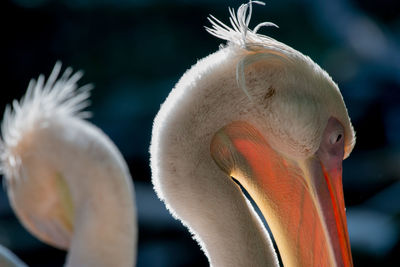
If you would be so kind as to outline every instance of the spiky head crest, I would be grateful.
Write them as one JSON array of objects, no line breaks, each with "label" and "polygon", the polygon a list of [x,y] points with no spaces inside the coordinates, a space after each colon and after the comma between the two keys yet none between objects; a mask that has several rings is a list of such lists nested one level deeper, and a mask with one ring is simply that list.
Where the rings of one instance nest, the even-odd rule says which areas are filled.
[{"label": "spiky head crest", "polygon": [[254,46],[262,45],[267,40],[274,40],[268,36],[262,35],[257,33],[260,28],[266,26],[271,26],[278,27],[277,25],[271,22],[265,22],[259,23],[252,31],[249,27],[250,20],[252,15],[252,3],[263,5],[266,3],[259,1],[250,1],[246,4],[242,4],[238,9],[235,15],[234,8],[229,8],[229,12],[231,16],[229,19],[232,26],[231,28],[213,16],[211,14],[208,20],[212,23],[212,28],[205,27],[208,32],[216,37],[227,41],[232,44],[240,46],[243,48],[249,49]]},{"label": "spiky head crest", "polygon": [[0,140],[0,170],[5,176],[8,183],[11,177],[19,177],[18,173],[20,162],[18,151],[18,146],[27,134],[39,127],[46,127],[46,121],[50,118],[58,118],[61,120],[67,117],[72,117],[85,118],[90,117],[90,113],[84,110],[89,104],[89,98],[92,85],[89,84],[79,88],[77,85],[78,80],[82,77],[83,73],[79,71],[74,74],[72,68],[67,68],[59,78],[62,63],[57,61],[49,77],[46,82],[43,74],[39,76],[37,80],[32,79],[29,84],[25,95],[20,101],[14,100],[11,106],[6,107],[1,126],[2,136]]}]

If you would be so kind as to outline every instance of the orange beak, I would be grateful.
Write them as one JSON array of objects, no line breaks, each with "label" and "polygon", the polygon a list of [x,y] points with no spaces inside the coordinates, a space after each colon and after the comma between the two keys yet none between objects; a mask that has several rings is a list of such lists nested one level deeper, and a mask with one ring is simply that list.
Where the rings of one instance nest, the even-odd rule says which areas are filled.
[{"label": "orange beak", "polygon": [[217,164],[226,172],[239,181],[248,192],[261,210],[270,228],[278,247],[284,266],[353,266],[346,221],[341,175],[342,171],[341,162],[344,155],[337,149],[333,150],[321,143],[321,147],[313,157],[300,162],[285,157],[274,150],[256,128],[245,122],[235,122],[223,128],[215,135],[211,145],[211,154]]}]

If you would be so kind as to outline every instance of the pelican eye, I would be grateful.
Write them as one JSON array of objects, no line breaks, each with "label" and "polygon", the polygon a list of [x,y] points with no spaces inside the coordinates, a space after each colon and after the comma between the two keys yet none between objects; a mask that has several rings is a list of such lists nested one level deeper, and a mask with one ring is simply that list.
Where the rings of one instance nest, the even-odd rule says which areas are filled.
[{"label": "pelican eye", "polygon": [[332,134],[330,138],[330,142],[332,145],[337,143],[341,141],[343,138],[343,133],[341,132],[337,132],[333,134]]},{"label": "pelican eye", "polygon": [[342,136],[342,134],[338,134],[336,141],[337,142],[341,140]]}]

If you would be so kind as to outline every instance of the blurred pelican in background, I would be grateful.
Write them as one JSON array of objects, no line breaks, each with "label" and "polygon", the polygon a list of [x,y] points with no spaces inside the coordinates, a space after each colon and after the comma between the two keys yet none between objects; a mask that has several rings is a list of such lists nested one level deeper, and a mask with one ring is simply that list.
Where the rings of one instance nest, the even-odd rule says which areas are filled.
[{"label": "blurred pelican in background", "polygon": [[[58,61],[46,83],[43,74],[36,81],[32,79],[25,95],[20,102],[15,100],[11,107],[7,107],[3,118],[1,148],[1,169],[5,177],[6,189],[13,209],[24,226],[35,236],[44,242],[58,248],[68,250],[65,266],[133,266],[136,260],[136,249],[137,237],[136,214],[133,198],[134,190],[130,174],[124,159],[112,141],[98,128],[84,119],[90,114],[83,111],[88,105],[90,85],[78,88],[76,83],[82,75],[81,71],[72,75],[72,68],[67,68],[64,73],[58,78],[62,66]],[[4,259],[11,266],[26,266],[5,250]]]},{"label": "blurred pelican in background", "polygon": [[270,228],[277,245],[284,266],[353,266],[348,234],[342,185],[342,160],[350,155],[355,143],[355,134],[340,91],[329,75],[308,57],[290,47],[271,38],[257,33],[260,27],[275,25],[269,22],[261,23],[252,30],[249,27],[253,3],[264,4],[256,0],[240,6],[236,13],[230,8],[230,28],[211,15],[212,28],[207,28],[208,33],[229,42],[218,51],[202,59],[184,74],[161,107],[154,121],[150,152],[151,158],[152,180],[156,191],[172,214],[188,227],[213,266],[280,266],[268,233],[250,203],[232,177],[243,186],[260,209]]}]

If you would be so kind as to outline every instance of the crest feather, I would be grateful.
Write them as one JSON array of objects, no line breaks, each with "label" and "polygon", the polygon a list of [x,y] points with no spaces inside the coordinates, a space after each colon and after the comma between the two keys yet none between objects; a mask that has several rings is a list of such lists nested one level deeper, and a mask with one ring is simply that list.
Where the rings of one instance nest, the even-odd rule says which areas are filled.
[{"label": "crest feather", "polygon": [[274,40],[268,36],[262,35],[257,33],[260,28],[266,26],[271,26],[278,27],[277,25],[271,22],[265,22],[259,23],[252,31],[249,27],[250,20],[252,15],[252,3],[256,4],[265,5],[265,3],[260,1],[250,1],[246,4],[242,4],[235,13],[233,8],[229,8],[230,18],[229,18],[232,28],[228,26],[213,16],[212,15],[207,19],[211,22],[212,26],[211,28],[205,27],[208,32],[218,38],[225,40],[229,42],[240,46],[247,49],[250,46],[257,45],[261,44],[267,40]]},{"label": "crest feather", "polygon": [[14,169],[18,169],[18,158],[13,152],[13,148],[16,147],[26,132],[36,127],[38,122],[54,117],[58,117],[61,119],[67,117],[88,118],[91,114],[84,110],[89,104],[90,91],[93,85],[89,84],[82,87],[77,87],[77,82],[83,75],[82,70],[74,73],[72,68],[67,68],[59,78],[61,67],[61,62],[57,62],[54,67],[49,77],[46,82],[44,75],[39,75],[37,80],[32,79],[29,83],[26,94],[22,97],[20,101],[14,100],[12,106],[8,105],[5,110],[1,126],[2,136],[0,140],[0,172],[10,174]]}]

